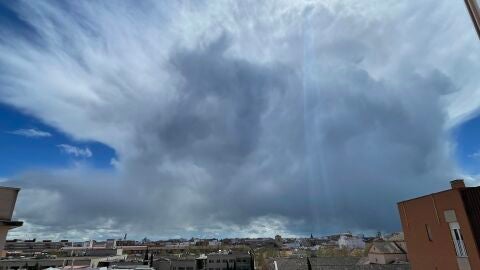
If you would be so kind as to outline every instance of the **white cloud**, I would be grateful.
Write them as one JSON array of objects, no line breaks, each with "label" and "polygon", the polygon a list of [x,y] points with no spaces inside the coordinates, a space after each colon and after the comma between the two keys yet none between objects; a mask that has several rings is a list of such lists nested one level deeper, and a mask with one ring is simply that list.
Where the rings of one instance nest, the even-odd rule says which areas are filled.
[{"label": "white cloud", "polygon": [[45,137],[51,137],[52,135],[51,133],[44,131],[32,128],[30,129],[20,129],[8,132],[8,133],[22,136],[34,138]]},{"label": "white cloud", "polygon": [[478,152],[475,152],[469,155],[470,159],[471,158],[477,159],[480,158],[480,151],[476,151]]},{"label": "white cloud", "polygon": [[[134,233],[160,233],[181,234],[183,230],[220,234],[230,227],[244,235],[311,233],[317,231],[399,229],[396,201],[438,189],[459,171],[452,158],[448,130],[476,112],[478,99],[465,97],[479,93],[480,52],[476,35],[462,2],[375,0],[273,1],[161,1],[144,1],[131,7],[127,2],[68,2],[75,7],[63,9],[52,2],[30,1],[20,2],[18,12],[35,31],[36,43],[14,31],[0,42],[0,100],[29,113],[76,139],[98,141],[112,147],[117,154],[111,174],[80,170],[28,172],[14,178],[30,190],[46,190],[58,196],[55,212],[46,220],[39,211],[28,211],[29,203],[21,204],[18,211],[33,224],[46,227],[44,231],[89,230],[83,220],[89,220],[91,229],[108,218],[108,230],[118,228]],[[92,156],[90,150],[64,144],[61,150],[76,156]],[[32,201],[46,194],[32,192]],[[64,219],[75,210],[75,218]],[[111,190],[111,196],[104,196],[105,189]]]},{"label": "white cloud", "polygon": [[87,147],[83,149],[78,147],[66,144],[61,144],[57,145],[61,150],[63,152],[72,155],[76,157],[83,157],[87,158],[92,157],[92,153],[90,149]]}]

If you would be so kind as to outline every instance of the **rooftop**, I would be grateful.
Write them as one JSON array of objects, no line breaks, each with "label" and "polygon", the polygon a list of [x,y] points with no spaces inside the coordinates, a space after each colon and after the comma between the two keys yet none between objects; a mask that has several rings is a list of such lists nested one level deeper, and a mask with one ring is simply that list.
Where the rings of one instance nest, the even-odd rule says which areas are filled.
[{"label": "rooftop", "polygon": [[394,242],[390,241],[375,241],[372,246],[370,250],[374,253],[387,254],[405,254],[405,251]]},{"label": "rooftop", "polygon": [[[361,265],[359,263],[362,258],[356,257],[313,257],[309,258],[312,269],[321,270],[390,270],[410,270],[410,265],[406,264],[402,264],[378,265],[377,264]],[[278,262],[277,263],[278,270],[308,270],[307,258],[273,258],[271,263],[268,267],[272,270],[275,269],[273,262],[274,261]]]}]

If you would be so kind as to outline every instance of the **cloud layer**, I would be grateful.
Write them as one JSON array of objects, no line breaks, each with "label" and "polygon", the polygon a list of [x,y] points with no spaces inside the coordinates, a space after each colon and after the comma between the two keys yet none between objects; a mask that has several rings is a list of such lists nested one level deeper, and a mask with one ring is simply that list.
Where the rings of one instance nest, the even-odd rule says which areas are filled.
[{"label": "cloud layer", "polygon": [[60,170],[21,172],[11,183],[23,187],[16,213],[39,235],[79,237],[94,235],[108,236],[126,231],[131,235],[156,237],[204,235],[310,234],[349,230],[399,230],[395,202],[446,187],[446,181],[460,173],[452,159],[452,146],[447,130],[477,112],[478,99],[468,97],[480,95],[478,74],[480,58],[476,37],[462,3],[427,1],[383,1],[363,3],[352,1],[312,1],[297,3],[289,1],[159,2],[85,3],[25,2],[13,7],[23,22],[19,31],[1,27],[0,50],[0,101],[17,107],[76,139],[98,141],[114,148],[118,156],[113,171],[101,171],[86,166]]}]

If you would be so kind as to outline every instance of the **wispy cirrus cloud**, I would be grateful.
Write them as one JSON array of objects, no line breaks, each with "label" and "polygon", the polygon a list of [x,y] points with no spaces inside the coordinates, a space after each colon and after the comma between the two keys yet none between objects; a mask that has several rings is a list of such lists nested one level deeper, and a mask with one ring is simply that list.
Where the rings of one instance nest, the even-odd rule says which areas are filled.
[{"label": "wispy cirrus cloud", "polygon": [[57,145],[61,150],[63,152],[72,155],[76,157],[80,157],[89,158],[93,156],[92,152],[91,151],[88,147],[82,149],[82,148],[66,144],[61,144]]},{"label": "wispy cirrus cloud", "polygon": [[51,137],[52,135],[51,133],[37,129],[33,128],[29,128],[31,129],[19,129],[11,131],[8,131],[8,133],[21,136],[27,137],[34,138]]}]

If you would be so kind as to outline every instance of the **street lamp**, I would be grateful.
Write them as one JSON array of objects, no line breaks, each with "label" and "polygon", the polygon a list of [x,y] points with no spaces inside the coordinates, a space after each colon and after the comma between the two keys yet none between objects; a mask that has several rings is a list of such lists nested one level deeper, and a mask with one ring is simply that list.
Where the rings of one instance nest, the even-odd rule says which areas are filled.
[{"label": "street lamp", "polygon": [[465,0],[466,5],[473,22],[479,38],[480,38],[480,17],[479,0]]}]

